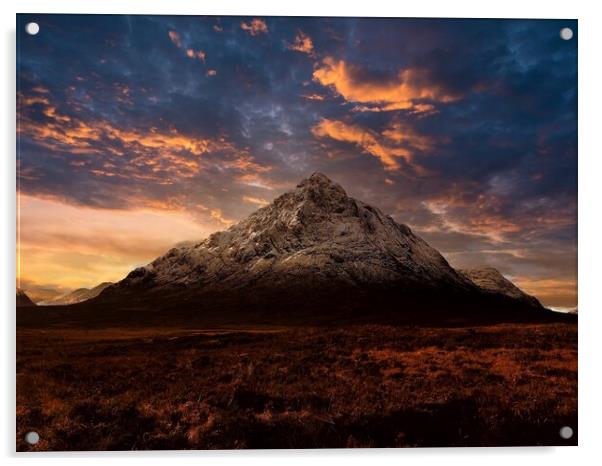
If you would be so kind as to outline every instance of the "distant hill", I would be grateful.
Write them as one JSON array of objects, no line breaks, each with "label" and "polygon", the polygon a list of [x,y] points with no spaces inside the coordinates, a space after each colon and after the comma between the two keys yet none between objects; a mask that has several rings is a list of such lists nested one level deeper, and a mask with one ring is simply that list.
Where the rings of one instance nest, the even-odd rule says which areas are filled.
[{"label": "distant hill", "polygon": [[44,302],[53,300],[66,293],[64,290],[47,287],[33,286],[27,288],[27,293],[31,300],[37,304]]},{"label": "distant hill", "polygon": [[23,289],[17,288],[16,291],[16,306],[19,307],[35,307],[36,305],[29,297]]},{"label": "distant hill", "polygon": [[38,304],[45,305],[68,305],[83,302],[96,297],[105,289],[113,284],[112,282],[104,282],[91,289],[85,288],[80,288],[52,300],[44,301]]}]

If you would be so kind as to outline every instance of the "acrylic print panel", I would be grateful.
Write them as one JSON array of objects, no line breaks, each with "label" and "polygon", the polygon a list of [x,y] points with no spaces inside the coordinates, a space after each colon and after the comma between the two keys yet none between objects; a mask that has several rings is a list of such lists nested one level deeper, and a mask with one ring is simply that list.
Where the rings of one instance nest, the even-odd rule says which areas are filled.
[{"label": "acrylic print panel", "polygon": [[59,15],[18,15],[17,154],[18,158],[17,409],[16,448],[21,451],[94,450],[577,445],[577,296],[576,292],[577,22],[573,20],[518,20]]}]

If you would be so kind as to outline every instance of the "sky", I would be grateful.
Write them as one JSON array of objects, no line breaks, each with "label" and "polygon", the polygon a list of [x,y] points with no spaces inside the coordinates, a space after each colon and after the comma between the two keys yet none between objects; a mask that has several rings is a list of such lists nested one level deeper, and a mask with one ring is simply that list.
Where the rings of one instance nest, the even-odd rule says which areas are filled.
[{"label": "sky", "polygon": [[[342,185],[349,195],[376,206],[411,228],[442,253],[453,266],[469,268],[492,266],[548,306],[569,307],[577,305],[577,22],[573,20],[500,20],[80,15],[19,15],[17,27],[17,91],[18,285],[35,295],[52,294],[123,278],[131,269],[149,262],[176,244],[203,239],[210,233],[228,228],[318,170]],[[41,26],[37,36],[26,35],[24,25],[33,20]],[[558,32],[565,26],[574,30],[573,40],[562,40]]]}]

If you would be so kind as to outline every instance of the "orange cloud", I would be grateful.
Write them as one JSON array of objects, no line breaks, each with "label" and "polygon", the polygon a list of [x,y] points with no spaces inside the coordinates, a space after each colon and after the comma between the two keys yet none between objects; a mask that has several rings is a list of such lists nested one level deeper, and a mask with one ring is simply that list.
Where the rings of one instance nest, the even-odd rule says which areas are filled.
[{"label": "orange cloud", "polygon": [[381,134],[365,129],[357,125],[349,124],[342,121],[323,119],[311,130],[316,137],[322,138],[327,137],[340,141],[352,143],[371,155],[378,158],[384,166],[385,170],[395,170],[400,169],[399,158],[404,159],[407,164],[411,164],[413,169],[420,173],[425,173],[424,169],[412,162],[415,151],[424,151],[432,148],[432,143],[427,137],[419,135],[412,129],[400,124],[392,126]]},{"label": "orange cloud", "polygon": [[522,232],[520,224],[505,217],[501,212],[500,200],[492,195],[480,194],[476,200],[464,199],[460,193],[452,193],[446,196],[426,201],[422,203],[428,210],[439,217],[442,226],[447,230],[465,234],[482,236],[495,243],[505,243],[508,234]]},{"label": "orange cloud", "polygon": [[411,114],[416,114],[424,116],[430,114],[436,113],[437,111],[435,106],[431,104],[400,102],[398,103],[376,105],[357,105],[351,109],[355,112],[382,112],[398,110],[406,110]]},{"label": "orange cloud", "polygon": [[540,279],[520,276],[521,277],[512,277],[512,281],[519,287],[529,294],[536,296],[544,303],[553,303],[557,306],[572,307],[577,306],[577,281],[575,278],[557,279],[544,278]]},{"label": "orange cloud", "polygon": [[355,144],[363,150],[376,157],[381,160],[386,170],[397,170],[400,166],[396,158],[400,156],[409,160],[412,154],[405,150],[398,150],[387,147],[377,140],[377,137],[371,132],[358,126],[345,123],[341,121],[322,119],[312,130],[313,134],[318,137],[329,137],[336,140]]},{"label": "orange cloud", "polygon": [[[201,156],[218,152],[226,155],[218,162],[223,168],[246,172],[262,172],[270,170],[270,167],[258,165],[246,149],[240,149],[222,137],[212,138],[200,138],[182,134],[175,129],[161,130],[152,127],[148,129],[125,129],[107,120],[85,121],[62,115],[51,104],[47,99],[19,97],[19,117],[18,134],[27,136],[43,147],[53,150],[84,156],[97,155],[102,156],[103,165],[99,168],[97,160],[90,172],[97,176],[152,181],[161,184],[169,184],[179,177],[192,177],[202,169]],[[28,117],[27,108],[33,105],[42,105],[42,110],[49,120],[42,124]],[[106,158],[110,155],[118,160],[125,156],[129,157],[127,164],[119,163],[119,169]],[[80,166],[90,165],[88,160],[73,161]]]},{"label": "orange cloud", "polygon": [[206,55],[205,51],[200,50],[196,51],[193,49],[186,49],[186,54],[189,58],[193,59],[197,58],[203,63],[205,63]]},{"label": "orange cloud", "polygon": [[251,35],[251,36],[255,36],[263,33],[264,34],[268,33],[268,28],[264,20],[259,18],[255,18],[246,24],[243,20],[240,24],[241,29],[245,31]]},{"label": "orange cloud", "polygon": [[320,65],[314,70],[313,79],[324,86],[331,87],[347,101],[370,105],[357,106],[356,111],[383,111],[403,109],[417,111],[429,111],[433,108],[417,101],[423,99],[439,102],[448,102],[456,100],[460,97],[447,92],[439,86],[429,83],[424,72],[418,69],[409,68],[400,71],[395,79],[384,81],[378,81],[363,79],[359,68],[342,60],[336,60],[331,57],[326,57]]},{"label": "orange cloud", "polygon": [[221,227],[221,223],[209,217],[203,222],[182,210],[167,210],[161,205],[135,210],[112,210],[68,205],[58,201],[19,194],[19,230],[17,252],[20,266],[17,279],[25,283],[34,282],[69,288],[94,286],[103,281],[114,281],[122,278],[135,267],[146,264],[179,242],[200,240]]},{"label": "orange cloud", "polygon": [[260,198],[249,196],[244,195],[242,199],[243,199],[244,202],[254,204],[262,207],[267,205],[270,203],[267,200]]},{"label": "orange cloud", "polygon": [[317,94],[309,94],[305,95],[302,95],[303,98],[310,100],[314,100],[321,101],[325,100],[325,97],[321,95]]},{"label": "orange cloud", "polygon": [[236,177],[237,182],[250,186],[257,188],[260,188],[268,190],[273,190],[282,187],[273,183],[272,181],[261,176],[255,173],[242,173]]},{"label": "orange cloud", "polygon": [[206,75],[209,76],[213,76],[217,75],[217,70],[213,69],[209,69],[208,71],[207,69]]},{"label": "orange cloud", "polygon": [[224,217],[221,209],[215,208],[217,209],[212,209],[210,213],[211,218],[212,218],[220,223],[225,226],[229,226],[233,224],[234,220],[229,219],[225,218]]},{"label": "orange cloud", "polygon": [[400,122],[393,122],[387,129],[382,132],[382,135],[387,139],[394,142],[394,143],[425,152],[432,150],[434,143],[432,139],[426,136],[418,134],[413,128]]},{"label": "orange cloud", "polygon": [[314,53],[313,43],[310,37],[301,31],[299,31],[295,37],[295,41],[289,45],[288,49],[291,50],[296,51],[307,54],[313,57]]},{"label": "orange cloud", "polygon": [[168,35],[173,44],[177,46],[175,47],[181,48],[182,44],[180,36],[178,32],[171,30],[168,33]]}]

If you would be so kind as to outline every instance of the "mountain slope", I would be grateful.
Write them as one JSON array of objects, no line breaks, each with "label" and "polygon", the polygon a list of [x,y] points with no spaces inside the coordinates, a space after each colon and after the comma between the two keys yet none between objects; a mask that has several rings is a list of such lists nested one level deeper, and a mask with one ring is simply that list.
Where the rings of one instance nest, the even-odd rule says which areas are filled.
[{"label": "mountain slope", "polygon": [[257,211],[245,220],[225,231],[216,233],[196,244],[173,249],[146,266],[135,270],[115,286],[109,288],[103,295],[141,291],[145,293],[168,293],[185,289],[187,293],[240,290],[251,287],[256,289],[281,287],[318,289],[336,286],[363,287],[367,285],[385,289],[391,287],[413,290],[425,288],[442,290],[448,288],[465,290],[474,288],[472,282],[454,270],[441,255],[404,225],[400,225],[377,209],[347,196],[342,188],[322,174],[315,174],[299,184],[296,189],[279,197],[271,204]]},{"label": "mountain slope", "polygon": [[499,310],[506,319],[523,318],[543,309],[540,305],[509,293],[500,293],[483,289],[471,279],[453,269],[438,252],[404,225],[399,224],[376,208],[347,196],[343,188],[323,175],[316,172],[291,191],[282,195],[241,222],[198,243],[172,249],[148,265],[134,270],[125,279],[109,287],[89,303],[114,308],[171,310],[170,318],[185,313],[188,319],[208,319],[244,322],[251,319],[268,323],[297,321],[304,322],[362,320],[404,321],[464,320],[486,315],[492,319]]},{"label": "mountain slope", "polygon": [[487,293],[504,295],[535,307],[541,306],[538,300],[534,297],[524,292],[506,278],[496,269],[491,267],[479,269],[461,269],[458,271],[474,282],[478,286]]},{"label": "mountain slope", "polygon": [[85,288],[80,288],[50,301],[44,301],[38,304],[45,305],[68,305],[82,302],[96,297],[105,289],[113,284],[112,282],[104,282],[91,289]]}]

